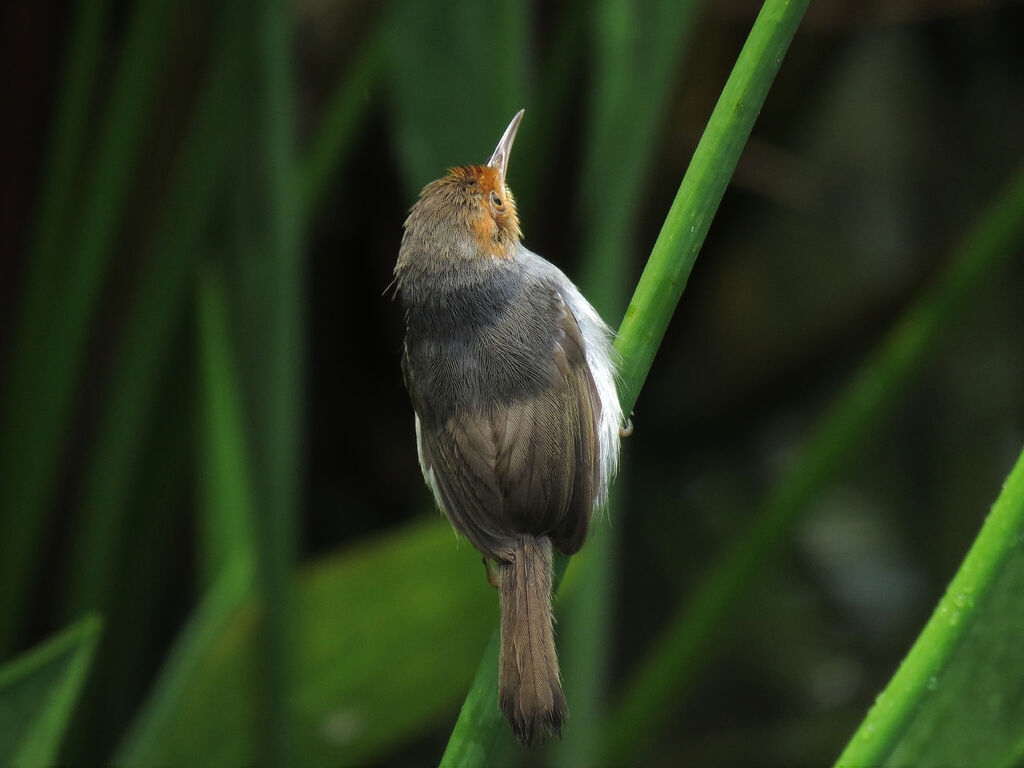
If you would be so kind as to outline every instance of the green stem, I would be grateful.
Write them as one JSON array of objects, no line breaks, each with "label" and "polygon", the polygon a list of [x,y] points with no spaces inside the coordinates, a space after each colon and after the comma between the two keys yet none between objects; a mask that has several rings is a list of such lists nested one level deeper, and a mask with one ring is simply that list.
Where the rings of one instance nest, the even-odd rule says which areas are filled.
[{"label": "green stem", "polygon": [[784,56],[810,0],[767,0],[761,10],[711,116],[678,191],[620,327],[618,347],[624,360],[620,398],[625,412],[632,410],[732,174]]},{"label": "green stem", "polygon": [[[714,215],[779,66],[807,6],[809,0],[769,0],[764,5],[717,104],[680,187],[622,323],[616,345],[623,356],[621,400],[625,412],[632,410]],[[465,766],[479,764],[490,757],[507,727],[497,707],[497,678],[498,639],[496,631],[488,645],[441,762],[441,766]],[[567,562],[563,559],[556,564],[555,585],[559,584]]]}]

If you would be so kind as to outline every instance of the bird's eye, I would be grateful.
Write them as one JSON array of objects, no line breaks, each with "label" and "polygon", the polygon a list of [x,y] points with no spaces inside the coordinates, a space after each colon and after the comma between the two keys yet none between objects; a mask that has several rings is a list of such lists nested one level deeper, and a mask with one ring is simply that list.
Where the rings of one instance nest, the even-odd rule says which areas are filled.
[{"label": "bird's eye", "polygon": [[504,206],[503,202],[499,196],[496,192],[492,190],[489,197],[491,205],[498,210],[502,210]]}]

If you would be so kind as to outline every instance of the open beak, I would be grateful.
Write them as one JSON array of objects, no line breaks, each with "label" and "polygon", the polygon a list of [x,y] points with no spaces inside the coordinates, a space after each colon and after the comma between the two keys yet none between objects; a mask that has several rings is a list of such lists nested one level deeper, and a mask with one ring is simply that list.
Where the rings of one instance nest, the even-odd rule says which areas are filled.
[{"label": "open beak", "polygon": [[510,152],[520,123],[526,110],[520,109],[513,118],[506,129],[486,166],[495,168],[498,172],[501,183],[504,184]]}]

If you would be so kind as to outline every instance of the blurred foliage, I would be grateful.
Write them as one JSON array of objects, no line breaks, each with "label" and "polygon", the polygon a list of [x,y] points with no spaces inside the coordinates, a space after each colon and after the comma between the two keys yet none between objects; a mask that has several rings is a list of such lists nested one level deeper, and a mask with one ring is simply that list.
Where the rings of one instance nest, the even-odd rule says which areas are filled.
[{"label": "blurred foliage", "polygon": [[1024,697],[1016,683],[1021,679],[1024,663],[1019,644],[1024,618],[1017,604],[1024,584],[1024,453],[1022,453],[969,553],[921,635],[839,759],[837,765],[889,764],[894,765],[1017,765],[1024,756],[1020,725],[1024,717]]},{"label": "blurred foliage", "polygon": [[0,754],[0,762],[6,765],[42,768],[53,764],[67,724],[79,695],[99,636],[100,622],[94,617],[89,616],[34,650],[0,667]]},{"label": "blurred foliage", "polygon": [[[528,110],[509,171],[528,245],[575,276],[614,324],[666,217],[676,189],[756,14],[758,3],[495,2],[171,3],[161,0],[12,2],[0,9],[5,115],[0,240],[0,726],[2,754],[49,762],[63,736],[62,762],[71,765],[253,762],[327,765],[438,760],[497,615],[477,555],[436,517],[416,463],[411,414],[398,370],[403,318],[385,292],[407,210],[421,185],[451,165],[484,161],[514,110]],[[1000,242],[1002,266],[955,276],[974,292],[920,332],[929,354],[915,358],[884,414],[835,462],[807,437],[893,326],[927,305],[965,234],[976,236],[1021,154],[1024,6],[994,1],[870,3],[813,2],[750,136],[639,399],[614,521],[615,547],[567,579],[556,608],[568,692],[579,686],[564,746],[537,761],[600,760],[617,726],[601,712],[631,690],[658,712],[641,735],[649,764],[822,764],[834,761],[945,593],[1024,441],[1024,250],[1016,234]],[[892,760],[917,765],[986,748],[995,762],[1019,762],[1019,546],[992,575],[969,623],[913,706]],[[684,677],[657,672],[665,697],[643,690],[659,642],[723,569],[738,576],[724,612],[687,619],[709,638]],[[806,460],[827,467],[782,533],[761,534],[753,516]],[[733,571],[729,553],[746,546],[756,567]],[[10,713],[36,724],[11,741]]]},{"label": "blurred foliage", "polygon": [[[295,764],[307,766],[361,764],[383,752],[392,744],[449,718],[454,700],[464,691],[497,613],[491,590],[479,577],[483,566],[470,546],[455,549],[451,532],[441,521],[431,520],[407,526],[302,568],[297,577],[294,606],[296,663],[289,707]],[[115,761],[119,765],[250,765],[259,761],[258,605],[237,597],[244,574],[228,570],[201,604]]]}]

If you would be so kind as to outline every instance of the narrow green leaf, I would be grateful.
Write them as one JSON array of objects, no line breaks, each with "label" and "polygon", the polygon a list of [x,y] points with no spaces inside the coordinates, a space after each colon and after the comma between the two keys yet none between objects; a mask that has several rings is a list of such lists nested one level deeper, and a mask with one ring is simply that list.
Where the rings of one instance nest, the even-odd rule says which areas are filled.
[{"label": "narrow green leaf", "polygon": [[585,127],[586,156],[580,187],[581,219],[585,225],[581,252],[586,255],[581,283],[592,304],[604,317],[620,316],[624,304],[636,216],[653,154],[653,148],[688,48],[693,21],[700,4],[696,1],[680,3],[674,0],[603,0],[598,6],[592,22],[594,38],[594,90]]},{"label": "narrow green leaf", "polygon": [[336,172],[342,158],[347,156],[358,128],[367,115],[370,96],[385,67],[388,44],[384,25],[379,23],[354,56],[343,77],[339,78],[320,119],[316,135],[300,164],[300,199],[303,217],[311,216]]},{"label": "narrow green leaf", "polygon": [[[245,598],[251,591],[252,575],[241,558],[227,562],[216,581],[207,592],[179,637],[134,725],[117,752],[113,764],[121,766],[142,766],[182,764],[197,765],[204,754],[191,748],[200,741],[189,733],[182,734],[176,730],[186,717],[195,679],[203,674],[210,662],[210,656],[225,637],[232,621],[237,621]],[[243,699],[241,691],[245,685],[252,686],[252,680],[247,678],[238,682],[230,695],[238,697],[235,702],[226,705],[217,713],[222,719],[227,712],[237,713],[243,710],[237,703],[244,704],[247,710],[253,706],[251,690]],[[177,761],[159,757],[176,749],[184,751]],[[253,740],[243,740],[244,748],[252,749],[256,734],[246,734]],[[254,763],[254,756],[247,761],[237,760],[234,764]],[[237,738],[243,738],[236,730],[232,734]],[[229,662],[240,661],[236,655]]]},{"label": "narrow green leaf", "polygon": [[[295,677],[289,687],[294,764],[311,767],[367,764],[383,757],[388,749],[438,724],[463,694],[497,615],[493,591],[486,583],[478,554],[468,545],[457,546],[448,523],[435,518],[365,542],[300,570],[295,587]],[[241,600],[237,578],[233,586],[220,581],[193,619],[114,763],[121,766],[182,765],[201,766],[248,765],[258,761],[260,663],[257,648],[260,606],[254,599]]]},{"label": "narrow green leaf", "polygon": [[60,245],[67,255],[63,270],[41,295],[28,296],[35,303],[45,294],[45,313],[26,309],[26,316],[38,318],[39,324],[20,329],[22,337],[14,342],[0,412],[0,469],[5,479],[0,485],[0,538],[5,544],[5,554],[0,563],[0,650],[11,646],[19,629],[40,537],[48,518],[46,506],[60,459],[61,440],[99,292],[121,216],[149,108],[166,39],[172,4],[165,0],[142,0],[134,10],[107,107],[97,133],[99,138],[82,201],[66,242]]},{"label": "narrow green leaf", "polygon": [[[1024,457],[1010,475],[980,534],[921,636],[839,760],[842,765],[875,764],[896,755],[905,757],[900,764],[929,764],[927,757],[950,763],[1012,764],[1024,710],[1024,704],[1018,695],[1024,670],[1018,657],[1021,617],[1016,605],[1024,569],[1020,544],[1024,535]],[[954,315],[984,280],[991,280],[1005,263],[1019,253],[1024,234],[1024,166],[1003,194],[995,201],[961,247],[957,259],[886,346],[891,366],[917,357],[919,349],[953,324]],[[872,389],[892,388],[891,374],[877,366],[861,379],[868,398]],[[977,727],[946,728],[955,712],[970,717]],[[963,713],[962,701],[985,701],[985,705]]]},{"label": "narrow green leaf", "polygon": [[[180,150],[177,174],[167,194],[162,223],[152,242],[126,328],[122,354],[115,358],[106,412],[100,421],[82,496],[80,541],[92,542],[75,550],[89,554],[73,564],[75,594],[68,599],[68,613],[101,603],[110,583],[108,567],[110,548],[114,546],[126,512],[125,498],[152,408],[160,366],[167,356],[171,333],[186,303],[186,283],[201,251],[198,244],[216,208],[216,197],[223,184],[233,119],[228,93],[236,86],[239,53],[231,48],[235,41],[228,36],[196,102],[195,113]],[[325,178],[336,168],[359,119],[367,111],[352,95],[358,93],[360,99],[380,64],[380,41],[368,47],[339,84],[335,97],[303,168],[304,212],[308,215],[323,192],[323,186],[310,181],[316,173]]]},{"label": "narrow green leaf", "polygon": [[289,710],[294,646],[291,586],[299,495],[302,346],[302,264],[297,167],[292,118],[295,108],[291,78],[292,5],[284,0],[261,0],[253,23],[254,85],[258,94],[256,115],[257,137],[255,164],[260,170],[259,207],[251,211],[262,218],[260,248],[248,257],[253,302],[250,308],[258,335],[249,337],[249,360],[260,383],[251,388],[249,417],[254,428],[250,433],[255,446],[253,483],[257,501],[258,574],[265,603],[261,665],[265,686],[261,703],[265,720],[263,761],[270,766],[293,765]]},{"label": "narrow green leaf", "polygon": [[1015,253],[1024,235],[1024,168],[966,237],[943,275],[895,327],[826,414],[807,440],[789,472],[754,516],[749,528],[731,545],[702,580],[700,589],[684,601],[626,688],[608,729],[608,753],[614,761],[630,753],[647,734],[657,731],[683,695],[683,691],[707,661],[705,657],[742,594],[775,554],[815,493],[856,450],[864,449],[869,433],[898,402],[900,396],[947,331],[954,327],[956,318],[987,279],[991,280]]},{"label": "narrow green leaf", "polygon": [[[35,208],[29,257],[26,261],[26,272],[21,310],[27,315],[20,318],[19,332],[13,338],[27,344],[29,331],[43,326],[47,306],[46,295],[59,273],[63,256],[61,247],[67,238],[73,211],[72,198],[81,164],[87,137],[90,101],[93,95],[97,70],[103,47],[104,28],[109,14],[110,0],[78,0],[56,100],[42,175],[41,192]],[[17,357],[27,353],[19,350]]]},{"label": "narrow green leaf", "polygon": [[[416,194],[428,182],[441,174],[438,170],[472,161],[485,163],[514,112],[526,105],[525,65],[527,10],[523,0],[494,0],[482,3],[475,0],[443,0],[426,4],[417,0],[396,0],[392,3],[390,50],[395,135],[399,159],[410,195]],[[429,82],[435,87],[422,87]]]},{"label": "narrow green leaf", "polygon": [[0,667],[0,764],[30,768],[37,766],[44,768],[53,764],[71,713],[80,693],[100,632],[101,623],[97,617],[89,616],[22,656]]},{"label": "narrow green leaf", "polygon": [[104,632],[89,671],[85,686],[58,757],[59,764],[106,765],[113,750],[149,685],[153,666],[152,649],[166,643],[167,597],[176,593],[180,534],[188,509],[192,420],[180,416],[190,403],[191,367],[180,364],[190,353],[184,331],[176,341],[166,365],[153,423],[149,427],[142,450],[143,461],[133,479],[128,505],[143,513],[127,517],[123,541],[114,556],[117,560],[116,591],[103,611]]},{"label": "narrow green leaf", "polygon": [[1022,452],[976,539],[920,636],[837,761],[837,766],[906,765],[1019,765],[1019,747],[1024,719],[1024,661],[1019,650],[1024,624],[1020,601],[1024,582],[1024,452]]},{"label": "narrow green leaf", "polygon": [[[620,398],[624,412],[631,412],[732,173],[784,55],[806,9],[807,1],[767,0],[762,9],[717,104],[680,187],[619,330],[616,346],[623,356]],[[497,674],[497,642],[490,643],[442,759],[441,766],[474,765],[483,750],[495,743],[495,732],[508,728],[496,705],[496,698],[479,696],[476,687],[486,685]],[[555,583],[560,582],[566,562],[556,564]],[[623,762],[624,756],[610,757],[602,752],[604,760]]]},{"label": "narrow green leaf", "polygon": [[[231,364],[235,349],[229,336],[229,320],[221,278],[212,264],[199,273],[198,297],[202,415],[200,484],[206,533],[200,540],[204,571],[211,578],[209,590],[187,628],[182,632],[137,723],[120,750],[117,764],[152,764],[147,756],[160,750],[156,744],[175,728],[181,713],[181,698],[190,696],[190,686],[201,685],[196,667],[222,644],[252,586],[252,554],[245,554],[253,544],[251,522],[241,510],[252,510],[252,479],[248,477],[245,430],[240,408],[237,370]],[[329,176],[331,165],[342,162],[348,144],[334,145],[336,121],[328,117],[314,142],[316,161],[310,155],[304,165],[305,213],[310,213],[324,187],[309,183],[311,169]],[[336,90],[337,94],[351,93],[366,73],[364,61],[345,74]],[[352,101],[349,106],[366,111],[361,101]],[[236,752],[250,749],[236,744]],[[257,739],[255,731],[248,731],[249,738]]]},{"label": "narrow green leaf", "polygon": [[231,116],[223,106],[235,82],[235,66],[229,52],[224,50],[215,62],[200,93],[183,143],[174,177],[166,195],[161,223],[155,231],[121,344],[121,353],[115,360],[106,406],[89,459],[89,471],[85,472],[76,542],[70,566],[65,611],[69,615],[106,604],[113,586],[112,568],[125,525],[128,493],[142,453],[141,448],[159,386],[159,376],[187,298],[186,284],[195,266],[201,237],[205,234],[218,193],[223,190],[226,170],[224,159],[230,140]]},{"label": "narrow green leaf", "polygon": [[225,291],[220,273],[213,265],[206,265],[199,274],[197,298],[200,363],[200,459],[199,478],[202,500],[200,548],[201,571],[207,584],[212,584],[226,564],[238,559],[251,574],[256,564],[256,548],[252,517],[252,486],[242,412],[241,391],[234,362],[234,346],[231,341]]}]

